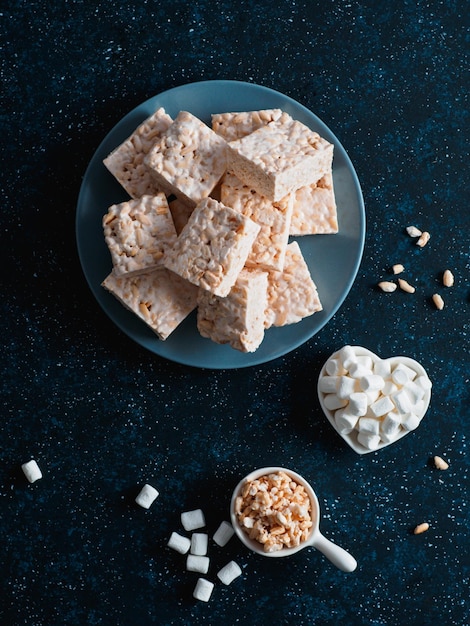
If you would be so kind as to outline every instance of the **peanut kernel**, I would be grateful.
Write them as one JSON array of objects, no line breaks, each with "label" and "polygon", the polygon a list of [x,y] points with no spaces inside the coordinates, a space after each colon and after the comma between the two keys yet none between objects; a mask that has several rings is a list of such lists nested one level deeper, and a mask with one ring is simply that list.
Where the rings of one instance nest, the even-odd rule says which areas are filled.
[{"label": "peanut kernel", "polygon": [[378,283],[378,286],[382,291],[390,293],[395,291],[397,289],[397,285],[395,283],[388,281],[383,281]]},{"label": "peanut kernel", "polygon": [[412,226],[408,226],[406,229],[407,232],[410,237],[419,237],[422,235],[422,231],[417,228],[418,227]]},{"label": "peanut kernel", "polygon": [[403,279],[398,279],[398,282],[400,289],[408,293],[413,293],[417,290],[405,280]]},{"label": "peanut kernel", "polygon": [[415,533],[413,534],[421,534],[425,532],[429,529],[429,523],[425,522],[416,526],[413,532]]},{"label": "peanut kernel", "polygon": [[449,464],[443,459],[439,456],[434,456],[433,460],[434,460],[435,467],[440,470],[447,470],[449,466]]},{"label": "peanut kernel", "polygon": [[449,270],[448,269],[444,271],[442,281],[444,286],[449,287],[453,286],[454,284],[454,277],[453,273]]},{"label": "peanut kernel", "polygon": [[444,303],[443,299],[440,295],[436,293],[437,294],[433,294],[432,299],[435,306],[438,310],[442,310],[444,307]]},{"label": "peanut kernel", "polygon": [[430,236],[429,232],[425,231],[424,231],[419,238],[416,243],[416,245],[420,247],[424,247],[429,241],[430,240]]}]

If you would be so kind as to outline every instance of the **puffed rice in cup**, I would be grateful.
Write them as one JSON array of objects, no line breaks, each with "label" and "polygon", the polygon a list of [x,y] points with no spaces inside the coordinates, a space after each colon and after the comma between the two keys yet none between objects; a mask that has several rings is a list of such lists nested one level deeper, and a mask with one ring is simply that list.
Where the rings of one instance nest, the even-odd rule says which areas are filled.
[{"label": "puffed rice in cup", "polygon": [[299,484],[283,471],[278,471],[246,482],[235,502],[235,512],[240,526],[250,539],[256,540],[262,545],[265,552],[272,552],[297,546],[309,537],[313,525],[312,514],[312,505],[309,497],[303,485]]}]

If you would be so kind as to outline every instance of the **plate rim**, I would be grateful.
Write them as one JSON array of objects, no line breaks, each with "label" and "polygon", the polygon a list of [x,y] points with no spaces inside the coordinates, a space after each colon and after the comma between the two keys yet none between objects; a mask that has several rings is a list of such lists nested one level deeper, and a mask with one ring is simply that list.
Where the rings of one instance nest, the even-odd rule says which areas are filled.
[{"label": "plate rim", "polygon": [[[210,80],[195,81],[172,87],[146,99],[131,109],[115,123],[98,144],[84,172],[77,199],[75,221],[75,240],[81,268],[89,288],[102,311],[128,338],[153,354],[176,363],[200,369],[219,370],[240,369],[265,364],[276,360],[294,351],[318,334],[332,319],[347,298],[357,276],[364,252],[366,229],[366,218],[364,200],[361,186],[354,166],[347,152],[333,131],[314,113],[304,105],[288,95],[269,87],[255,83],[230,79],[214,79]],[[229,85],[252,89],[283,99],[302,111],[307,116],[314,119],[318,125],[324,128],[333,140],[336,152],[341,152],[342,158],[345,162],[354,187],[359,213],[359,230],[358,245],[353,265],[341,295],[334,304],[319,327],[314,331],[291,342],[286,349],[281,349],[273,354],[257,358],[256,353],[248,353],[249,362],[233,364],[215,362],[210,364],[199,364],[198,360],[163,354],[130,334],[123,324],[110,315],[101,301],[87,273],[84,251],[79,234],[80,228],[80,211],[85,193],[86,184],[99,158],[110,138],[138,112],[144,109],[147,104],[161,98],[168,98],[172,93],[197,88],[213,88],[224,85]]]}]

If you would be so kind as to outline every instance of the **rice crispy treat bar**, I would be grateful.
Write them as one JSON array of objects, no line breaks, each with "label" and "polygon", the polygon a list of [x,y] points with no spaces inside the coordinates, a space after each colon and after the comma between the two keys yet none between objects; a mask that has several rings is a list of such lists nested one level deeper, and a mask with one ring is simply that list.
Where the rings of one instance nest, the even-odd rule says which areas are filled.
[{"label": "rice crispy treat bar", "polygon": [[255,221],[260,227],[260,231],[254,242],[252,249],[246,261],[246,267],[258,267],[268,270],[282,270],[284,265],[285,253],[288,241],[293,205],[293,196],[289,195],[285,198],[275,203],[245,185],[231,173],[225,173],[221,188],[221,199],[223,203]]},{"label": "rice crispy treat bar", "polygon": [[103,163],[132,198],[138,198],[144,195],[154,195],[165,188],[157,184],[144,162],[146,156],[153,145],[169,127],[173,121],[163,108],[159,108],[155,113],[148,118],[120,145],[105,158]]},{"label": "rice crispy treat bar", "polygon": [[244,352],[254,352],[264,339],[264,328],[265,310],[267,302],[267,294],[268,276],[266,272],[243,269],[227,297],[216,296],[203,289],[199,289],[198,303],[197,326],[201,335],[219,344],[229,344],[232,348]]},{"label": "rice crispy treat bar", "polygon": [[211,115],[212,125],[212,130],[222,137],[228,142],[239,139],[251,133],[265,125],[280,118],[282,114],[281,109],[263,109],[265,110],[241,112],[231,112],[215,114]]},{"label": "rice crispy treat bar", "polygon": [[334,191],[332,172],[326,174],[315,184],[300,188],[293,195],[293,211],[290,229],[290,235],[296,236],[312,234],[333,234],[338,232],[338,227],[337,210]]},{"label": "rice crispy treat bar", "polygon": [[196,308],[198,288],[164,268],[161,268],[141,275],[133,276],[117,276],[113,273],[109,274],[101,285],[118,299],[125,307],[136,315],[148,325],[157,335],[161,340],[165,340],[190,313]]},{"label": "rice crispy treat bar", "polygon": [[144,196],[139,199],[132,199],[123,203],[112,205],[102,220],[105,239],[111,254],[113,266],[113,271],[116,276],[127,274],[138,274],[154,269],[162,264],[162,260],[166,252],[175,243],[177,235],[166,197],[161,191],[155,196]]},{"label": "rice crispy treat bar", "polygon": [[173,123],[155,144],[147,156],[145,162],[152,172],[156,183],[170,189],[173,194],[193,207],[202,199],[208,197],[226,170],[226,154],[227,144],[225,140],[214,132],[205,124],[189,112],[181,111],[176,118]]},{"label": "rice crispy treat bar", "polygon": [[303,257],[298,243],[294,241],[287,245],[285,264],[282,272],[269,272],[268,279],[268,301],[266,313],[265,327],[282,326],[298,322],[304,318],[322,309],[316,286],[312,279],[307,265]]},{"label": "rice crispy treat bar", "polygon": [[201,200],[194,210],[171,250],[167,253],[163,261],[164,266],[202,288],[222,297],[227,295],[234,284],[245,263],[254,241],[260,230],[260,226],[240,213],[211,198]]},{"label": "rice crispy treat bar", "polygon": [[246,184],[271,200],[276,201],[304,186],[315,183],[331,169],[334,146],[299,121],[294,120],[284,112],[279,119],[264,126],[244,137],[229,143],[227,169],[232,172]]}]

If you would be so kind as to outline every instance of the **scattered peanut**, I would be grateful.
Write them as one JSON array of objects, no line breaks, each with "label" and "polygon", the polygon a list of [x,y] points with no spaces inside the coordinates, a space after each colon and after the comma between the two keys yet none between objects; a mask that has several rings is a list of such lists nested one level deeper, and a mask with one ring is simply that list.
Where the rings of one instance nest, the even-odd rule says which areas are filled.
[{"label": "scattered peanut", "polygon": [[397,285],[395,283],[388,281],[383,281],[378,283],[378,286],[382,291],[390,293],[395,291],[397,289]]},{"label": "scattered peanut", "polygon": [[399,288],[408,293],[413,293],[417,290],[405,280],[403,279],[398,279]]},{"label": "scattered peanut", "polygon": [[444,271],[442,279],[443,285],[447,287],[450,287],[454,285],[454,277],[453,273],[449,270],[448,269]]},{"label": "scattered peanut", "polygon": [[416,243],[417,246],[423,247],[428,243],[430,239],[430,235],[429,232],[425,231],[419,236],[419,238]]},{"label": "scattered peanut", "polygon": [[442,310],[444,307],[444,303],[443,299],[440,295],[436,293],[437,294],[433,294],[432,299],[435,306],[438,310]]},{"label": "scattered peanut", "polygon": [[429,529],[429,523],[425,522],[416,526],[414,530],[414,534],[421,534],[425,532]]},{"label": "scattered peanut", "polygon": [[419,237],[422,235],[422,231],[417,228],[418,227],[412,226],[410,226],[405,229],[410,237]]},{"label": "scattered peanut", "polygon": [[439,456],[434,456],[433,460],[434,460],[435,467],[440,470],[447,470],[449,466],[449,464],[443,459]]},{"label": "scattered peanut", "polygon": [[[411,225],[406,228],[406,232],[410,237],[417,238],[416,245],[423,248],[429,241],[431,236],[428,231],[422,231],[415,226]],[[444,287],[452,287],[454,284],[454,276],[450,269],[446,269],[442,274],[442,283]],[[380,281],[377,286],[384,292],[393,292],[397,289],[397,285],[393,282],[389,281]],[[415,293],[416,288],[403,279],[398,277],[398,287],[403,291],[410,293]],[[436,293],[432,295],[432,300],[437,310],[442,310],[445,306],[444,301],[440,294]],[[394,275],[401,274],[405,269],[404,264],[398,263],[391,266],[391,270]]]}]

